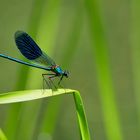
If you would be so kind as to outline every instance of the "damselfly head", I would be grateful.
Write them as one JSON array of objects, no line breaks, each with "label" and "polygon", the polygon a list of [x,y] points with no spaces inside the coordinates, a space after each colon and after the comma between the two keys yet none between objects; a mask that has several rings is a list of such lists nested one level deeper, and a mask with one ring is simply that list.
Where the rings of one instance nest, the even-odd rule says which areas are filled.
[{"label": "damselfly head", "polygon": [[64,75],[67,79],[69,75],[69,71],[65,70],[63,75]]}]

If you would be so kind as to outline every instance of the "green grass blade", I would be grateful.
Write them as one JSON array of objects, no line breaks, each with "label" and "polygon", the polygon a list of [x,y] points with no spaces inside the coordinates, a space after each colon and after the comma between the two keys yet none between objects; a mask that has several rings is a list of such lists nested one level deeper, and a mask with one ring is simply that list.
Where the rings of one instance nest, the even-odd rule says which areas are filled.
[{"label": "green grass blade", "polygon": [[76,107],[76,109],[79,125],[81,136],[82,140],[90,140],[90,136],[88,127],[85,113],[84,109],[84,105],[83,104],[82,99],[79,92],[71,89],[59,89],[55,91],[50,90],[52,89],[48,89],[46,90],[33,90],[17,91],[11,92],[0,94],[0,104],[6,104],[10,103],[23,102],[38,99],[49,97],[56,96],[64,94],[73,94]]},{"label": "green grass blade", "polygon": [[29,90],[19,91],[9,92],[1,94],[0,95],[0,104],[3,104],[14,103],[27,101],[43,98],[52,96],[61,95],[59,94],[74,92],[74,90],[66,89],[60,89],[56,91],[52,91],[51,89],[47,89],[45,90]]},{"label": "green grass blade", "polygon": [[82,99],[79,92],[77,91],[76,90],[73,94],[75,102],[77,114],[79,125],[80,130],[81,134],[82,140],[90,140],[90,135],[88,127],[86,118],[84,110],[84,106],[82,100]]},{"label": "green grass blade", "polygon": [[7,140],[7,139],[4,133],[0,127],[0,140]]}]

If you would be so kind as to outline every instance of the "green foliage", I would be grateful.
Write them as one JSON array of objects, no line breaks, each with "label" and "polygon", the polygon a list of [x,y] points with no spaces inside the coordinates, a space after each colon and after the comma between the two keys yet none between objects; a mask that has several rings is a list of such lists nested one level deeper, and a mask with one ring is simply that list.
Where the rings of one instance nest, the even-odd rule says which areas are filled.
[{"label": "green foliage", "polygon": [[[87,119],[86,118],[83,104],[82,99],[79,92],[74,90],[68,89],[59,89],[55,91],[53,91],[50,89],[45,90],[29,90],[21,91],[17,91],[6,93],[0,94],[0,104],[4,104],[20,102],[28,101],[43,98],[50,97],[63,94],[73,94],[76,107],[76,110],[79,124],[80,132],[82,140],[90,140],[90,136],[87,123]],[[0,137],[3,137],[3,139],[1,140],[6,140],[6,138],[4,139],[4,135],[1,134],[3,134],[1,130],[0,132]],[[17,131],[20,132],[20,129]],[[67,108],[66,111],[68,111]],[[26,125],[28,125],[27,123]]]}]

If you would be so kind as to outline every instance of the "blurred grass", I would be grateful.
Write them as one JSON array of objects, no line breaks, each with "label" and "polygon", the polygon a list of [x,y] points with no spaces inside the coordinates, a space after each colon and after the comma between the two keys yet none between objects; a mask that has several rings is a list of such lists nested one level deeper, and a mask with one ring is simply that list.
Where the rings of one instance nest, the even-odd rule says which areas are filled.
[{"label": "blurred grass", "polygon": [[[140,34],[140,23],[139,14],[140,10],[139,5],[140,7],[140,2],[138,0],[134,0],[133,2],[132,0],[132,5],[131,10],[132,8],[131,15],[131,21],[132,19],[131,26],[131,35],[129,36],[131,41],[132,60],[132,70],[133,74],[134,90],[136,103],[138,118],[138,128],[140,132],[140,90],[139,86],[140,80],[140,38],[139,40]],[[140,138],[140,135],[138,132],[139,136]]]},{"label": "blurred grass", "polygon": [[90,29],[91,39],[91,45],[93,53],[96,63],[97,78],[99,86],[100,97],[104,119],[104,121],[106,129],[107,139],[110,140],[123,140],[123,135],[121,129],[119,112],[117,106],[115,98],[115,93],[112,80],[110,68],[110,60],[108,52],[108,43],[107,38],[105,34],[105,30],[103,24],[104,24],[102,20],[101,15],[99,8],[99,2],[95,0],[94,1],[90,0],[85,0],[86,9],[87,11]]},{"label": "blurred grass", "polygon": [[[32,130],[29,126],[28,129],[23,129],[21,128],[22,122],[24,122],[23,120],[27,121],[29,119],[26,119],[24,115],[21,114],[27,113],[26,112],[24,108],[24,103],[18,103],[16,104],[11,105],[10,110],[9,108],[8,114],[7,121],[5,129],[6,129],[6,133],[9,139],[13,140],[18,138],[18,136],[20,140],[21,138],[26,139],[26,137],[27,136],[29,136]],[[44,4],[45,1],[43,0],[34,0],[32,10],[29,23],[28,31],[29,29],[29,35],[31,31],[31,36],[33,36],[36,41],[37,28],[38,29],[40,19],[42,12],[42,8]],[[16,85],[15,89],[25,89],[27,85],[27,83],[29,76],[29,72],[30,68],[29,67],[25,68],[25,66],[21,66],[21,68],[19,74],[19,78],[17,82],[17,87]],[[20,138],[20,133],[22,133],[21,135],[23,136],[24,133],[24,135],[25,137],[21,137]],[[23,132],[18,132],[19,129],[22,129],[22,131]],[[25,134],[27,133],[23,131],[28,131],[28,135]],[[28,110],[30,106],[28,106],[27,104]],[[32,107],[31,110],[33,111]],[[22,78],[22,83],[21,81]],[[23,117],[25,118],[22,118]],[[33,122],[34,124],[34,121]]]},{"label": "blurred grass", "polygon": [[7,139],[1,128],[0,129],[0,140],[7,140]]}]

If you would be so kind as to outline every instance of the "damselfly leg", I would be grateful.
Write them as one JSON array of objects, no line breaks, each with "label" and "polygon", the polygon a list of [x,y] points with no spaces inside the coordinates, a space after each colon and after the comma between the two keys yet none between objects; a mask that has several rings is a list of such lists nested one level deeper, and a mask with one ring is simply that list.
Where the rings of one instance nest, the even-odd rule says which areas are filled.
[{"label": "damselfly leg", "polygon": [[[61,77],[55,74],[42,74],[43,80],[43,89],[45,89],[45,83],[47,85],[49,89],[53,89],[53,86],[56,91],[60,86],[60,88],[64,88],[61,84],[61,82],[63,78],[63,76],[61,76]],[[53,79],[57,77],[60,78],[58,82],[57,83],[58,86],[57,87],[53,80]]]},{"label": "damselfly leg", "polygon": [[52,79],[53,78],[57,77],[56,74],[42,74],[43,80],[43,89],[45,89],[45,83],[47,85],[49,89],[51,89],[55,88],[56,91],[57,87],[54,83]]}]

